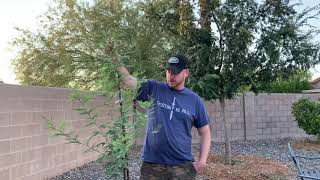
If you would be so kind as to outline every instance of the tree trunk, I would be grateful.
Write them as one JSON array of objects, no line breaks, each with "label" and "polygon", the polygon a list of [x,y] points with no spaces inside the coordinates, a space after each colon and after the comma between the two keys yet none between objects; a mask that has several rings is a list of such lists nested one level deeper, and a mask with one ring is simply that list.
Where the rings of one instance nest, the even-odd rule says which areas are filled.
[{"label": "tree trunk", "polygon": [[178,31],[180,35],[185,36],[187,37],[185,38],[190,38],[190,29],[193,25],[192,19],[192,15],[193,11],[192,12],[192,7],[189,0],[179,0],[179,6],[178,10],[179,16],[179,20]]},{"label": "tree trunk", "polygon": [[130,180],[129,175],[129,169],[128,168],[124,168],[123,170],[123,174],[124,178],[122,179],[126,180]]},{"label": "tree trunk", "polygon": [[[128,154],[126,154],[125,157],[125,159],[123,160],[127,161],[127,167],[125,168],[123,168],[123,180],[129,180],[129,176],[128,161],[129,157],[128,159]],[[123,103],[122,90],[119,85],[119,92],[120,108],[120,114],[122,119],[124,118],[123,115],[124,117],[123,108]],[[122,125],[122,133],[124,137],[127,134],[125,125]],[[126,144],[129,142],[123,142]]]},{"label": "tree trunk", "polygon": [[206,30],[210,32],[211,30],[211,26],[210,9],[210,0],[199,0],[200,12],[200,22],[201,28]]},{"label": "tree trunk", "polygon": [[220,100],[221,109],[222,113],[222,117],[224,125],[225,139],[225,163],[226,165],[230,165],[231,163],[231,148],[229,134],[229,130],[227,126],[227,123],[225,115],[225,99],[223,98],[218,99]]}]

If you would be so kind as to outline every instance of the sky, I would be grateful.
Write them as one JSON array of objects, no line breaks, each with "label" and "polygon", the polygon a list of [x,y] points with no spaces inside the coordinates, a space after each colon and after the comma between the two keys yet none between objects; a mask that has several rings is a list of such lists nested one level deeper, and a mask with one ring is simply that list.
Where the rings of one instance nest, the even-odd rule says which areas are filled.
[{"label": "sky", "polygon": [[[47,11],[48,7],[53,0],[5,0],[1,2],[0,11],[0,20],[1,24],[0,33],[0,80],[6,83],[11,84],[19,84],[16,78],[11,65],[11,60],[16,56],[15,52],[9,49],[9,42],[17,35],[17,31],[13,27],[19,27],[28,29],[32,31],[35,31],[39,25],[38,22],[39,21],[38,17]],[[305,5],[304,7],[317,5],[316,4],[320,2],[317,0],[302,0]],[[314,69],[310,71],[313,73],[313,79],[320,76],[320,64]],[[313,20],[312,23],[320,28],[320,20]],[[320,41],[320,37],[315,38]]]},{"label": "sky", "polygon": [[18,82],[15,78],[15,75],[11,66],[11,59],[15,57],[15,53],[9,49],[9,42],[18,34],[14,27],[21,27],[29,29],[33,31],[37,29],[38,24],[37,17],[47,11],[49,3],[53,0],[5,0],[1,1],[0,10],[0,20],[1,24],[0,33],[0,79],[6,83],[11,84],[18,84]]}]

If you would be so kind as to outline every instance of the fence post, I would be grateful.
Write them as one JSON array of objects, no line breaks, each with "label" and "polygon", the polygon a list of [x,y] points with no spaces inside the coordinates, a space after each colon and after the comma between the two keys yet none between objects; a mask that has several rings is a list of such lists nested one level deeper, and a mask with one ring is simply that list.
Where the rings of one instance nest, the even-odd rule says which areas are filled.
[{"label": "fence post", "polygon": [[250,92],[245,92],[243,95],[243,104],[244,122],[244,135],[245,135],[244,139],[247,140],[252,140],[256,139],[257,131],[257,124],[255,114],[255,97],[254,93]]}]

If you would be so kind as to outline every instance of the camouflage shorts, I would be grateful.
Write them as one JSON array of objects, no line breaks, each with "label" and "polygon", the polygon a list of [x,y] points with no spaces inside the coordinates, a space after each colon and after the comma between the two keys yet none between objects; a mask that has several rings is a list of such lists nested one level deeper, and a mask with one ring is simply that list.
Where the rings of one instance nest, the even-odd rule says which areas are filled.
[{"label": "camouflage shorts", "polygon": [[154,164],[156,163],[143,162],[141,169],[141,173],[140,180],[194,180],[196,177],[196,171],[194,167],[192,161],[177,165],[176,165]]}]

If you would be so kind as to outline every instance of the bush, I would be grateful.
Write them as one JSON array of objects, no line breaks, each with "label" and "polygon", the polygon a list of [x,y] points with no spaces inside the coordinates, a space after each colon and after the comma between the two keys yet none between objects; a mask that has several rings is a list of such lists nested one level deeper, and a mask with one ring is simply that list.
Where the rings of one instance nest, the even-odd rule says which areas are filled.
[{"label": "bush", "polygon": [[306,133],[310,135],[314,135],[318,137],[318,140],[320,140],[320,104],[319,102],[315,102],[305,98],[303,98],[296,102],[292,105],[292,111],[296,121],[297,121],[299,127],[303,129]]},{"label": "bush", "polygon": [[266,92],[273,93],[301,93],[302,90],[309,90],[311,87],[309,80],[311,79],[311,75],[310,72],[306,71],[299,71],[289,77],[282,76],[280,77],[276,80],[270,83],[265,84],[261,85],[263,86],[262,90]]}]

